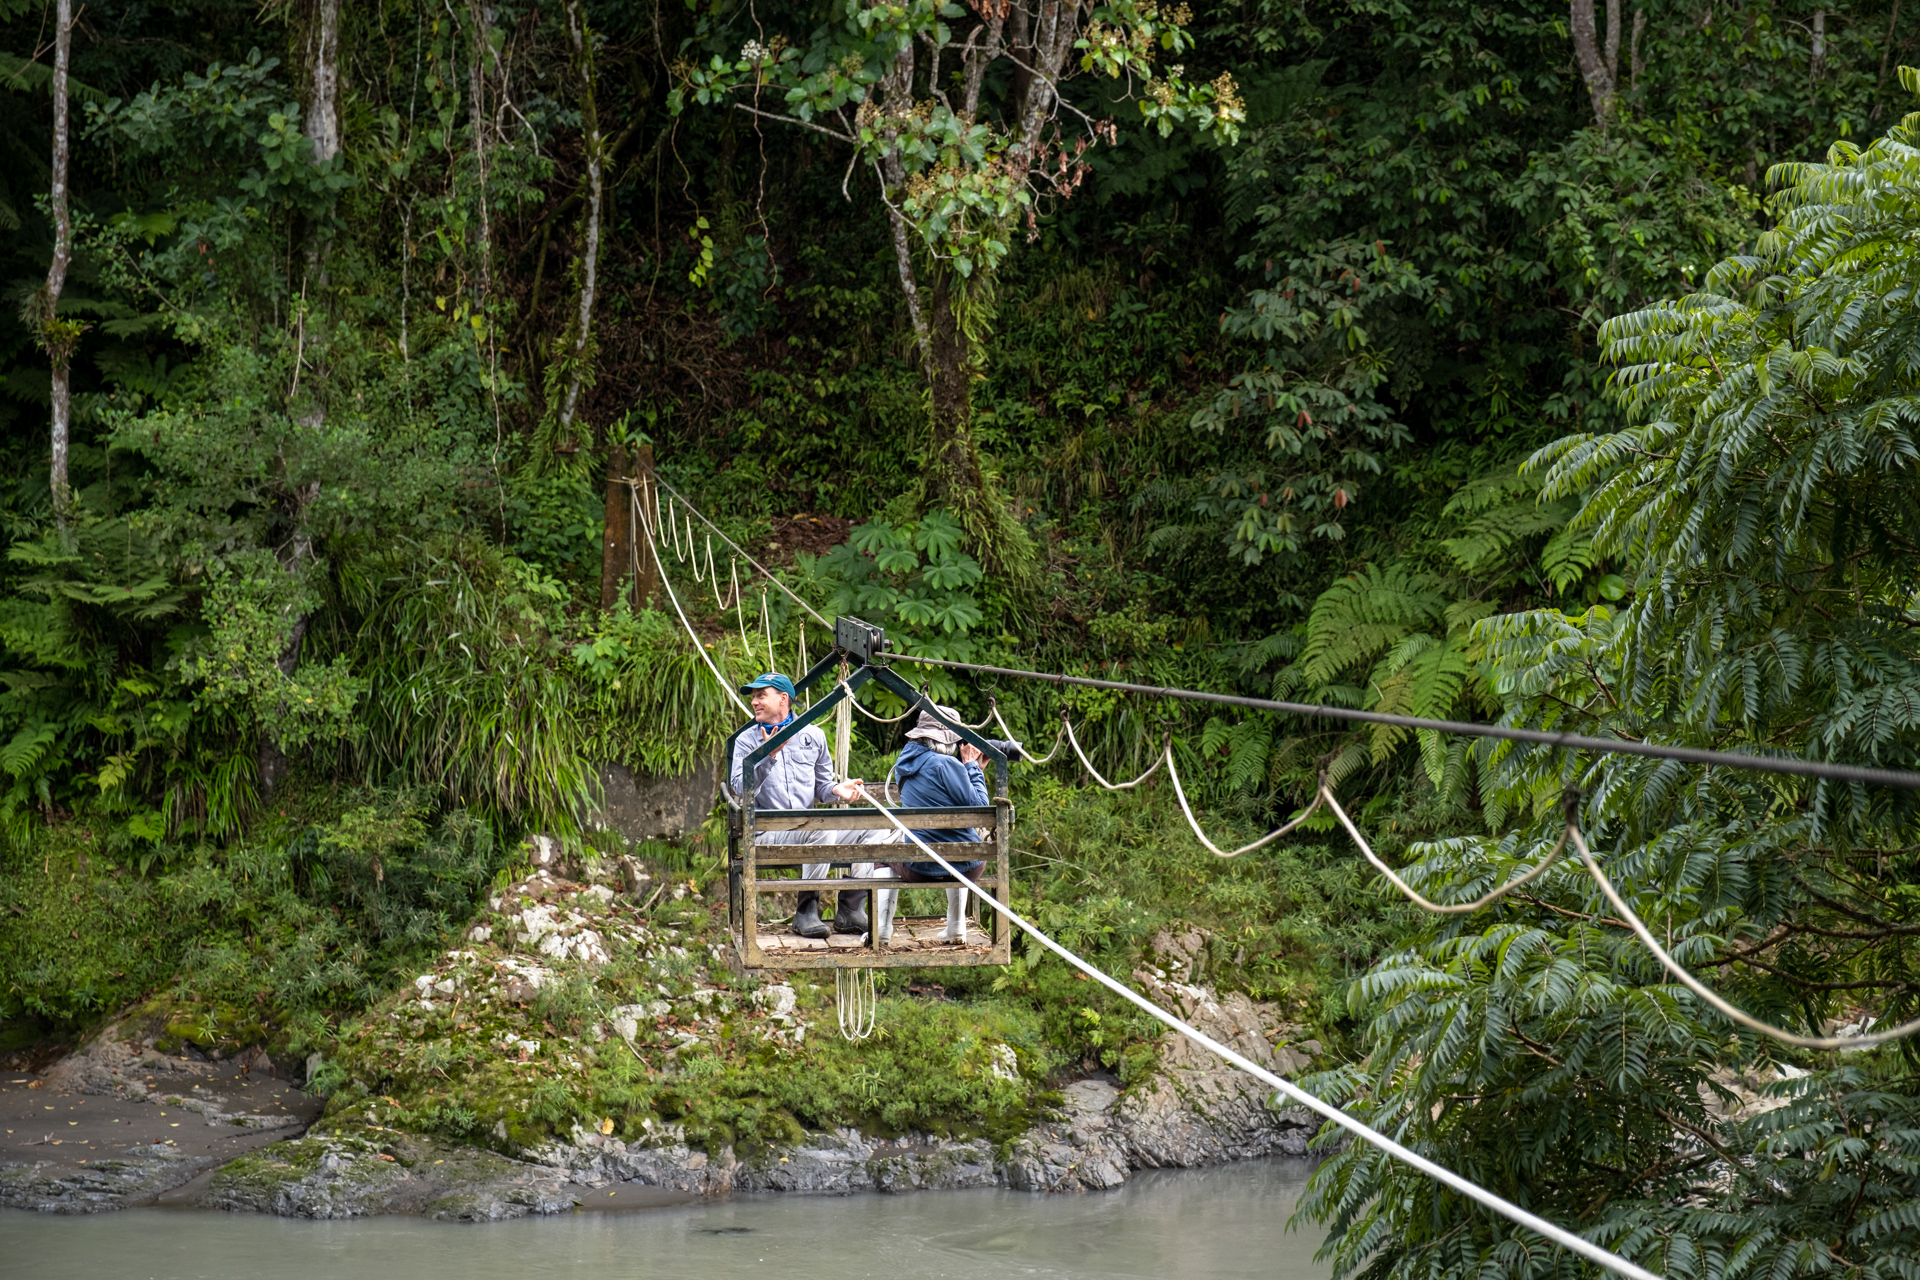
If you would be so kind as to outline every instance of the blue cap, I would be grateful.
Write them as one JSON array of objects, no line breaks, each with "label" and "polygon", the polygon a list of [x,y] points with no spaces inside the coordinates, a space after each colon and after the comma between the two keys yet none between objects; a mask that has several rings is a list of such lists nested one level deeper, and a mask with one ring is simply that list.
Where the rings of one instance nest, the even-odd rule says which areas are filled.
[{"label": "blue cap", "polygon": [[740,687],[740,692],[747,693],[756,688],[771,688],[783,693],[792,699],[797,693],[791,680],[784,674],[770,672],[762,674],[750,682]]}]

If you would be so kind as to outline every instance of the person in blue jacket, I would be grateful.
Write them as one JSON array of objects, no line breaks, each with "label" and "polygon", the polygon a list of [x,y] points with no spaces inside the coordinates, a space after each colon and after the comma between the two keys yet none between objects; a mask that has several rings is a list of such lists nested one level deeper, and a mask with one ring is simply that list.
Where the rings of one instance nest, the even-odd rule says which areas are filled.
[{"label": "person in blue jacket", "polygon": [[[991,804],[984,768],[984,755],[928,712],[922,712],[898,758],[896,769],[901,807],[973,807]],[[895,878],[912,882],[954,883],[951,876],[936,861],[912,860],[890,864]],[[979,843],[973,828],[916,829],[913,834],[929,844]],[[949,889],[947,940],[963,941],[966,935],[962,910],[965,890]],[[883,942],[890,936],[894,891],[883,892],[878,928]],[[985,862],[974,858],[962,859],[958,850],[948,859],[961,874],[971,878],[978,874]],[[956,722],[960,717],[952,708],[938,707],[939,713]]]}]

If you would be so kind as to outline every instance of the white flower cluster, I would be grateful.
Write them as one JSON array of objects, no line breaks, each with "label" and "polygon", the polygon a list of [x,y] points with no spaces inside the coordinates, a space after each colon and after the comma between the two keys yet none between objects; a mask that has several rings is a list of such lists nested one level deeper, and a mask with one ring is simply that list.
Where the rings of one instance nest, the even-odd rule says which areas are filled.
[{"label": "white flower cluster", "polygon": [[770,51],[756,40],[749,40],[742,48],[740,56],[742,61],[756,66],[768,60]]}]

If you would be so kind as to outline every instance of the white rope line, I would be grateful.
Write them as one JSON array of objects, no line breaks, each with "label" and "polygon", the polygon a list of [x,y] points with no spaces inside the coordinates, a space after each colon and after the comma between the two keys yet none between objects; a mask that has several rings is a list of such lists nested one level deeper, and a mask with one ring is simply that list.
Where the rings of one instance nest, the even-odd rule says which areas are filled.
[{"label": "white rope line", "polygon": [[1847,1037],[1813,1037],[1800,1035],[1768,1024],[1732,1005],[1698,980],[1663,948],[1642,920],[1628,905],[1601,870],[1578,827],[1570,827],[1569,835],[1591,875],[1610,903],[1641,941],[1678,981],[1730,1020],[1788,1045],[1815,1050],[1863,1049],[1909,1036],[1920,1030],[1920,1020],[1910,1021],[1886,1031]]},{"label": "white rope line", "polygon": [[[760,613],[763,624],[768,662],[767,670],[772,671],[778,670],[774,652],[774,647],[771,629],[771,621],[766,592],[763,587],[760,594]],[[803,663],[798,670],[804,676],[805,668]]]},{"label": "white rope line", "polygon": [[[753,664],[754,656],[753,649],[744,627],[744,600],[741,595],[736,575],[733,588],[735,599],[736,622],[743,648],[743,652],[749,664]],[[737,566],[737,562],[730,561],[730,566]],[[769,670],[773,669],[770,665]]]},{"label": "white rope line", "polygon": [[848,694],[834,708],[834,754],[838,780],[844,782],[850,778],[850,759],[852,724],[851,708],[855,702],[850,690],[846,689],[847,664],[843,658],[839,665],[839,687]]},{"label": "white rope line", "polygon": [[[1612,906],[1629,925],[1639,939],[1674,977],[1713,1008],[1736,1023],[1788,1045],[1811,1050],[1863,1049],[1905,1038],[1920,1031],[1920,1019],[1916,1019],[1887,1030],[1848,1037],[1817,1037],[1800,1035],[1765,1022],[1729,1003],[1700,981],[1665,950],[1640,918],[1632,910],[1600,869],[1577,826],[1570,823],[1549,853],[1526,872],[1471,902],[1447,904],[1433,902],[1408,885],[1395,871],[1377,856],[1344,809],[1324,784],[1317,791],[1314,801],[1301,815],[1250,844],[1232,851],[1222,850],[1207,837],[1195,819],[1178,777],[1170,740],[1162,755],[1143,773],[1131,781],[1117,784],[1107,781],[1092,764],[1074,735],[1070,719],[1063,718],[1061,735],[1070,745],[1089,775],[1104,789],[1115,791],[1130,789],[1147,780],[1162,763],[1166,764],[1183,814],[1196,837],[1213,854],[1220,857],[1235,857],[1258,849],[1298,827],[1324,802],[1355,842],[1365,858],[1404,895],[1423,910],[1442,915],[1468,913],[1481,909],[1544,874],[1559,859],[1570,839],[1575,846],[1591,875]],[[751,714],[732,687],[721,675],[688,621],[661,563],[662,582],[690,638],[722,688],[742,711]],[[804,600],[755,561],[689,503],[688,510],[694,513],[728,545],[738,552],[822,625],[830,627],[826,620]],[[1576,1248],[1583,1255],[1623,1274],[1650,1276],[1602,1250],[1595,1254],[1586,1253],[1584,1249]],[[847,702],[869,719],[879,723],[895,723],[912,713],[913,707],[898,717],[885,718],[868,711],[848,692]],[[994,906],[1066,958],[1073,958],[1010,911],[987,899]],[[653,543],[657,546],[659,541],[637,498],[637,485],[629,481],[630,492],[635,494],[634,508]],[[1195,1037],[1201,1042],[1232,1058],[1238,1058],[1229,1051],[1215,1044],[1166,1014],[1163,1019]],[[1084,969],[1159,1016],[1158,1012],[1122,987],[1083,965]],[[710,586],[717,580],[712,549],[712,539],[707,537],[707,580]],[[1044,756],[1025,755],[1026,761],[1036,764],[1049,763],[1057,753],[1061,742],[1057,738],[1053,748]],[[743,604],[737,573],[737,565],[732,565],[731,593],[736,603]],[[1009,739],[1015,738],[994,704],[990,710],[990,718],[996,720]],[[677,560],[685,564],[687,557],[680,552],[679,531],[676,527],[673,531],[673,548]],[[697,550],[690,519],[687,519],[686,540],[689,553]],[[667,520],[673,520],[675,490],[661,482],[670,494]],[[1492,1199],[1482,1201],[1496,1207],[1507,1203],[1489,1193],[1484,1194]],[[1259,1069],[1241,1059],[1238,1064],[1260,1075]],[[695,581],[701,581],[697,556],[693,562]],[[772,652],[769,616],[768,621],[768,655],[772,664]],[[1455,1187],[1477,1199],[1482,1198],[1462,1186]],[[951,872],[951,867],[935,853],[933,857]],[[1443,1171],[1434,1166],[1428,1171],[1438,1178]],[[988,722],[984,720],[979,724],[967,726],[976,730]],[[981,892],[961,877],[975,893]],[[1455,1175],[1447,1174],[1442,1180],[1447,1181]],[[1379,1138],[1379,1144],[1389,1143],[1385,1138]],[[1541,1223],[1535,1230],[1552,1225]],[[742,618],[742,636],[744,645],[744,623]],[[765,616],[764,590],[762,605]],[[804,624],[801,641],[804,646]],[[1517,1213],[1525,1213],[1509,1205]],[[1362,1136],[1373,1132],[1366,1129]],[[716,590],[716,602],[721,600]],[[844,679],[839,684],[845,688]],[[1585,1246],[1597,1250],[1597,1246]]]},{"label": "white rope line", "polygon": [[717,574],[712,547],[712,539],[710,535],[706,541],[708,582],[714,594],[717,609],[723,612],[739,603],[741,593],[737,573],[737,561],[730,558],[730,573],[731,577],[730,600],[722,598],[717,588]]},{"label": "white rope line", "polygon": [[920,707],[917,701],[908,707],[906,711],[895,717],[883,717],[867,709],[859,704],[853,692],[847,685],[844,677],[837,682],[837,686],[848,694],[845,700],[868,719],[881,724],[897,723],[915,712]]},{"label": "white rope line", "polygon": [[872,1036],[877,1020],[877,998],[872,969],[836,969],[836,1012],[842,1037],[850,1041],[858,1041]]},{"label": "white rope line", "polygon": [[[688,510],[698,517],[702,522],[777,587],[789,596],[826,629],[833,631],[833,624],[819,613],[814,608],[729,538],[718,526],[689,502]],[[654,475],[652,481],[684,503],[687,499],[665,481]],[[629,486],[637,482],[628,480]]]},{"label": "white rope line", "polygon": [[1132,788],[1147,780],[1159,768],[1166,758],[1164,754],[1158,756],[1146,771],[1131,781],[1116,784],[1106,780],[1090,762],[1074,735],[1070,719],[1062,718],[1065,736],[1088,773],[1102,787],[1111,791],[1118,791]]},{"label": "white rope line", "polygon": [[1324,790],[1317,793],[1312,803],[1295,818],[1254,841],[1231,851],[1221,849],[1205,835],[1195,818],[1178,777],[1171,740],[1167,743],[1165,760],[1176,797],[1190,827],[1197,839],[1217,857],[1232,858],[1257,850],[1299,827],[1319,808],[1324,799],[1330,798]]},{"label": "white rope line", "polygon": [[1657,1275],[1578,1235],[1541,1218],[1395,1142],[1345,1112],[1267,1070],[1156,1005],[1071,952],[965,876],[861,787],[857,792],[884,815],[901,834],[941,866],[954,880],[1060,958],[1167,1026],[1373,1146],[1551,1242],[1631,1280],[1663,1280]]},{"label": "white rope line", "polygon": [[[661,581],[688,635],[693,642],[695,650],[703,659],[719,685],[740,711],[751,719],[753,712],[740,697],[732,684],[722,676],[703,643],[688,621],[669,580],[662,563],[656,558],[656,563],[661,571]],[[651,536],[652,528],[635,497],[632,507]]]},{"label": "white rope line", "polygon": [[[1056,736],[1056,741],[1045,756],[1036,756],[1026,752],[1023,745],[1023,757],[1027,763],[1043,765],[1050,762],[1059,751],[1065,736],[1064,719],[1063,726]],[[999,725],[1008,740],[1016,740],[1017,736],[1011,730],[1000,715],[997,705],[992,708],[992,717]]]},{"label": "white rope line", "polygon": [[[808,663],[806,646],[805,629],[805,621],[801,620],[798,630],[797,650],[798,656],[798,669],[803,676],[811,669]],[[806,709],[811,710],[813,703],[812,691],[810,686],[806,693]]]},{"label": "white rope line", "polygon": [[1377,856],[1340,804],[1323,782],[1316,795],[1315,807],[1324,801],[1347,831],[1368,861],[1411,901],[1428,912],[1445,915],[1470,913],[1491,904],[1508,893],[1529,883],[1543,874],[1556,862],[1577,830],[1570,822],[1554,846],[1538,863],[1522,874],[1469,903],[1442,904],[1431,901],[1410,886]]}]

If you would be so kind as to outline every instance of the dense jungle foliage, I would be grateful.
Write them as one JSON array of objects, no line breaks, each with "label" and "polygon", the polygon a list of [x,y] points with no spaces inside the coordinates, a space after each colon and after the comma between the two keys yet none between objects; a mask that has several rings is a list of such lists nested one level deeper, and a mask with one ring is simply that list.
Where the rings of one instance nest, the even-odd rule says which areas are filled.
[{"label": "dense jungle foliage", "polygon": [[[1920,714],[1914,467],[1920,141],[1905,114],[1920,16],[1898,2],[1730,1],[1181,4],[627,4],[87,4],[60,55],[63,7],[0,0],[0,434],[12,479],[0,494],[0,1049],[72,1033],[137,999],[165,999],[296,1054],[329,1047],[477,909],[530,829],[603,842],[587,817],[602,762],[660,774],[704,768],[737,714],[708,672],[800,666],[827,638],[671,501],[637,535],[625,480],[648,455],[661,477],[824,612],[860,612],[924,655],[1672,742],[1911,766]],[[1443,1162],[1669,1276],[1911,1275],[1920,1269],[1920,1087],[1912,1051],[1796,1052],[1731,1025],[1667,978],[1572,860],[1480,914],[1427,919],[1391,900],[1330,825],[1230,865],[1204,857],[1162,788],[1108,798],[1065,762],[1023,770],[1022,904],[1119,973],[1159,925],[1189,920],[1233,944],[1215,977],[1286,1005],[1350,1059],[1312,1086]],[[1209,828],[1245,835],[1302,807],[1321,772],[1424,892],[1470,899],[1538,859],[1558,837],[1568,789],[1606,872],[1692,969],[1749,1010],[1804,1031],[1915,1015],[1914,813],[1907,796],[1618,758],[1593,759],[937,676],[933,690],[1044,745],[1065,708],[1108,775],[1144,769],[1168,733]],[[1307,1205],[1340,1269],[1380,1277],[1573,1274],[1577,1264],[1363,1147],[1326,1163]],[[1050,1062],[1149,1070],[1151,1030],[1038,958],[971,991]],[[702,643],[690,642],[665,592],[633,601],[625,580],[650,537]],[[711,875],[714,827],[688,847],[642,851],[675,874]],[[893,741],[861,720],[855,763],[876,778]]]}]

